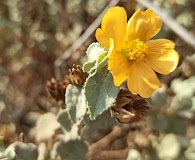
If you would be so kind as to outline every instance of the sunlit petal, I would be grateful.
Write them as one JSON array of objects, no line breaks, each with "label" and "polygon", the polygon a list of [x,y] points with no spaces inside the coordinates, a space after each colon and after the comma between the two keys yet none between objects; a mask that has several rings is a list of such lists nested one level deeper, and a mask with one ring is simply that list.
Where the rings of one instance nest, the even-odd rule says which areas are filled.
[{"label": "sunlit petal", "polygon": [[102,20],[101,29],[102,27],[101,32],[99,28],[96,32],[96,37],[98,41],[101,44],[105,47],[108,48],[109,44],[109,38],[115,39],[114,40],[117,47],[121,45],[125,40],[126,33],[127,19],[126,11],[121,7],[113,7],[109,9],[105,15]]},{"label": "sunlit petal", "polygon": [[148,65],[141,61],[139,62],[134,64],[129,68],[128,83],[128,87],[131,92],[136,93],[145,98],[147,98],[151,96],[155,89],[160,88],[161,86],[161,84],[159,80],[154,72]]},{"label": "sunlit petal", "polygon": [[107,58],[109,58],[108,65],[108,70],[111,70],[113,74],[113,75],[117,76],[118,75],[122,75],[120,74],[126,75],[127,78],[128,73],[129,63],[128,58],[122,54],[117,52],[114,47],[114,43],[111,42],[109,53],[109,57]]},{"label": "sunlit petal", "polygon": [[174,50],[174,44],[172,41],[165,39],[160,39],[156,40],[151,40],[145,43],[148,47],[148,53],[145,57],[144,61],[154,70],[159,73],[164,74],[168,74],[173,71],[177,67],[178,63],[179,57],[178,53]]},{"label": "sunlit petal", "polygon": [[113,77],[114,83],[116,86],[120,86],[127,78],[127,76],[123,73],[122,73],[118,75],[114,75],[113,73]]},{"label": "sunlit petal", "polygon": [[107,49],[109,49],[110,44],[109,41],[110,37],[103,32],[102,29],[98,28],[96,31],[96,38],[99,43]]},{"label": "sunlit petal", "polygon": [[153,37],[160,31],[162,24],[161,18],[156,15],[155,14],[153,10],[147,9],[149,10],[143,11],[137,10],[133,15],[128,22],[127,27],[127,35],[129,40],[135,39],[139,39],[143,41],[146,41]]}]

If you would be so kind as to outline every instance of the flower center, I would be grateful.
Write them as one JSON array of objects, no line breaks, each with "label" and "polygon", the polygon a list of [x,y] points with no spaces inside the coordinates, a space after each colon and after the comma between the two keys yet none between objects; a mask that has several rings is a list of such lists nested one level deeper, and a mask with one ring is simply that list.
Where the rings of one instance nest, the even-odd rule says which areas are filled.
[{"label": "flower center", "polygon": [[147,46],[144,42],[139,40],[140,39],[136,39],[136,40],[127,41],[124,47],[121,51],[121,53],[127,56],[129,60],[130,63],[132,63],[140,61],[144,59],[145,55],[148,51],[148,47]]}]

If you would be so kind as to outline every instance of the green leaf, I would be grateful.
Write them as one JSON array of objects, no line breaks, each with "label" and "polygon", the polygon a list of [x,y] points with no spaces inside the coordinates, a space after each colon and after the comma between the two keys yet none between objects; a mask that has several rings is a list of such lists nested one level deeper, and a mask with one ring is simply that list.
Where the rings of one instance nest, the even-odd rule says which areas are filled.
[{"label": "green leaf", "polygon": [[85,63],[83,66],[83,70],[84,72],[88,72],[88,74],[95,65],[96,63],[95,59],[94,61],[90,61]]},{"label": "green leaf", "polygon": [[187,145],[188,147],[188,141],[186,137],[179,136],[174,134],[166,134],[162,139],[158,148],[157,149],[158,157],[159,155],[160,159],[166,160],[170,159],[171,160],[176,160],[180,159],[181,154],[182,150],[182,148],[186,148]]},{"label": "green leaf", "polygon": [[58,143],[57,147],[57,151],[61,157],[61,159],[68,160],[84,160],[87,152],[88,151],[88,147],[87,146],[84,142],[77,140],[71,140],[67,142],[62,141]]},{"label": "green leaf", "polygon": [[69,85],[66,90],[66,106],[71,119],[73,122],[74,123],[75,123],[85,115],[86,111],[86,106],[87,106],[83,87],[73,85]]},{"label": "green leaf", "polygon": [[97,61],[99,65],[101,62],[102,62],[106,60],[107,62],[107,58],[108,52],[102,52],[98,57],[98,61]]},{"label": "green leaf", "polygon": [[81,134],[81,138],[82,140],[86,140],[89,143],[93,143],[100,139],[99,138],[99,136],[97,136],[97,132],[99,134],[103,133],[104,134],[109,133],[112,129],[115,124],[116,126],[116,120],[112,117],[111,116],[110,111],[109,109],[105,111],[94,120],[89,120],[89,117],[84,119],[86,124],[84,128],[82,133]]},{"label": "green leaf", "polygon": [[101,63],[103,64],[105,64],[101,62],[106,61],[107,61],[107,54],[109,53],[105,52],[103,52],[100,54],[99,55],[96,60],[87,62],[83,65],[83,69],[84,71],[89,73],[92,74],[94,73]]},{"label": "green leaf", "polygon": [[88,58],[88,62],[87,62],[83,65],[83,69],[84,71],[90,73],[88,72],[93,73],[98,66],[98,65],[104,58],[108,53],[100,44],[96,42],[97,43],[92,43],[88,48],[86,52]]},{"label": "green leaf", "polygon": [[65,110],[60,111],[58,114],[58,118],[57,119],[58,121],[66,131],[70,131],[74,123],[72,121],[68,112],[66,111],[68,110],[63,109]]},{"label": "green leaf", "polygon": [[97,60],[97,59],[101,53],[107,51],[97,42],[90,44],[86,52],[86,56],[87,55],[89,61],[92,61]]},{"label": "green leaf", "polygon": [[149,117],[148,118],[148,122],[150,126],[153,130],[157,130],[161,132],[168,133],[184,134],[186,130],[186,126],[184,118],[182,118],[175,114],[171,114],[166,116],[159,116],[159,113],[157,112],[151,112]]},{"label": "green leaf", "polygon": [[195,96],[191,97],[183,97],[176,95],[172,100],[171,106],[174,111],[180,116],[185,117],[191,119],[194,117],[195,111]]},{"label": "green leaf", "polygon": [[17,160],[33,160],[37,159],[38,155],[38,153],[37,146],[33,144],[29,143],[27,144],[20,142],[15,142],[13,143],[9,146],[8,147],[5,151],[5,155],[11,159],[15,158],[16,156],[17,158]]},{"label": "green leaf", "polygon": [[84,116],[86,112],[86,108],[87,106],[85,97],[84,93],[84,89],[82,87],[73,85],[69,85],[66,90],[66,110],[59,112],[57,120],[62,126],[65,130],[69,132],[72,128],[72,126],[81,120],[83,116]]},{"label": "green leaf", "polygon": [[150,103],[155,106],[162,107],[167,103],[167,97],[168,99],[167,91],[167,87],[166,85],[162,85],[162,86],[161,88],[156,90],[152,95],[149,100],[150,100]]},{"label": "green leaf", "polygon": [[192,97],[194,95],[195,91],[195,85],[194,80],[195,82],[195,76],[193,76],[185,80],[179,79],[181,78],[175,79],[173,80],[171,84],[171,87],[176,94],[177,96],[184,97]]},{"label": "green leaf", "polygon": [[115,100],[117,96],[119,89],[115,86],[114,85],[112,76],[110,72],[108,72],[107,67],[107,57],[104,57],[103,59],[94,73],[94,74],[89,75],[89,76],[87,79],[84,88],[85,86],[85,92],[86,100],[88,104],[90,114],[90,118],[93,119],[94,119],[104,111],[108,109],[112,104]]},{"label": "green leaf", "polygon": [[18,156],[19,157],[24,160],[28,159],[29,160],[33,160],[37,159],[38,155],[37,146],[33,144],[29,144],[21,143],[17,142],[19,143],[15,146],[15,151]]},{"label": "green leaf", "polygon": [[50,138],[54,135],[56,130],[60,128],[60,124],[58,122],[55,114],[51,113],[47,113],[42,115],[41,115],[37,121],[36,123],[35,130],[36,131],[35,134],[36,141],[39,142],[43,140],[46,140]]}]

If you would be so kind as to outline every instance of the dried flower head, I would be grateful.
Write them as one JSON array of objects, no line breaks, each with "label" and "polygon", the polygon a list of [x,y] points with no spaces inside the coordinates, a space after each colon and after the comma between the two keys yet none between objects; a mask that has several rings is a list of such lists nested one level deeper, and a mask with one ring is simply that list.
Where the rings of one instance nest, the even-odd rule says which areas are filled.
[{"label": "dried flower head", "polygon": [[56,80],[55,78],[51,78],[51,80],[48,80],[46,85],[49,93],[51,97],[54,97],[52,98],[56,99],[56,101],[63,100],[61,101],[65,102],[65,95],[66,89],[69,84],[69,80],[68,76],[65,76],[64,80],[62,81]]},{"label": "dried flower head", "polygon": [[149,109],[149,105],[147,101],[143,98],[138,95],[132,94],[129,90],[125,90],[121,89],[119,93],[115,103],[111,106],[111,113],[113,117],[115,117],[118,122],[123,123],[127,123],[125,124],[136,122],[140,120],[145,117],[148,113]]},{"label": "dried flower head", "polygon": [[80,65],[77,65],[73,64],[73,66],[70,70],[69,68],[69,73],[70,83],[73,85],[82,85],[84,84],[87,77],[88,77],[88,73],[84,72],[83,71]]}]

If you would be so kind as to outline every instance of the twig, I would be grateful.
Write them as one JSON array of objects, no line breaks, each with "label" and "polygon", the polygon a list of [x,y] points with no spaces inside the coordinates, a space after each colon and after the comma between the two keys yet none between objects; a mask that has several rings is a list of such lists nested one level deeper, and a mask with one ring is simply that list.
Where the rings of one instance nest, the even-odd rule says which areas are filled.
[{"label": "twig", "polygon": [[128,153],[130,148],[127,147],[127,148],[120,150],[110,150],[100,151],[95,154],[91,157],[91,160],[126,160],[127,156]]},{"label": "twig", "polygon": [[115,126],[111,132],[103,138],[94,144],[89,147],[92,149],[92,150],[96,148],[97,149],[102,150],[100,149],[105,149],[105,147],[107,147],[115,140],[126,135],[130,128],[130,126],[125,126],[121,127]]},{"label": "twig", "polygon": [[101,13],[95,20],[81,36],[82,37],[80,37],[73,43],[71,47],[66,50],[62,55],[55,60],[54,65],[54,73],[56,78],[59,78],[60,76],[60,72],[59,67],[63,64],[61,63],[65,63],[65,60],[69,58],[71,54],[77,50],[90,36],[100,24],[102,19],[102,18],[106,12],[108,8],[112,7],[116,5],[117,5],[120,0],[111,0],[110,2]]},{"label": "twig", "polygon": [[[120,138],[121,137],[125,136],[128,132],[131,127],[129,126],[125,126],[121,127],[115,126],[111,132],[107,135],[97,142],[93,144],[89,147],[89,152],[87,154],[87,159],[89,160],[93,157],[94,160],[94,156],[98,157],[100,156],[102,158],[105,154],[107,152],[111,152],[113,151],[108,151],[108,150],[104,152],[104,150],[108,149],[113,141]],[[102,154],[99,155],[99,153],[100,153]],[[112,156],[111,154],[110,156]],[[110,159],[112,159],[111,157]],[[126,150],[125,151],[126,153]]]},{"label": "twig", "polygon": [[144,7],[153,9],[155,12],[155,13],[159,15],[164,23],[174,32],[187,43],[195,49],[195,37],[186,30],[183,26],[178,23],[171,17],[164,12],[166,11],[164,11],[157,6],[156,6],[151,2],[148,0],[135,0],[139,3],[144,6]]}]

